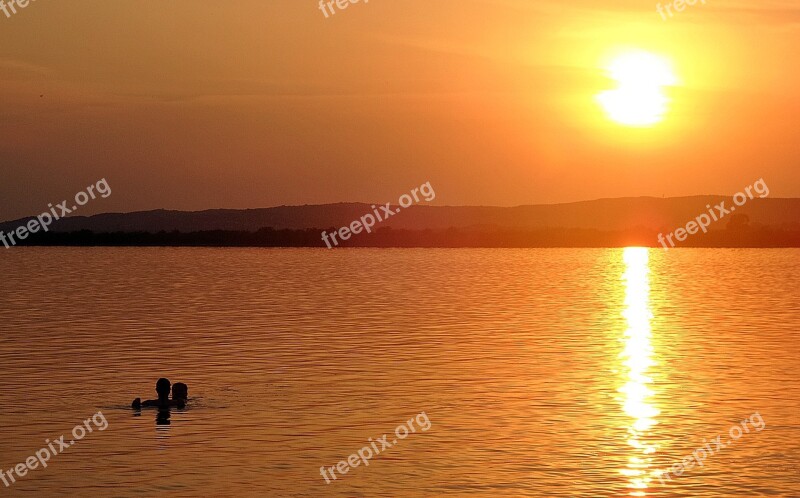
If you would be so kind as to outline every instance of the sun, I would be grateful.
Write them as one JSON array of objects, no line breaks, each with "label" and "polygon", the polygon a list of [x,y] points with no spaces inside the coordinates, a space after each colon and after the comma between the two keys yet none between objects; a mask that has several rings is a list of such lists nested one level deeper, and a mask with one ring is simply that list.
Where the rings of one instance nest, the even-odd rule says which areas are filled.
[{"label": "sun", "polygon": [[618,82],[617,89],[605,91],[596,98],[612,120],[620,124],[633,127],[645,127],[652,126],[662,121],[670,102],[664,91],[664,87],[676,84],[677,79],[668,60],[648,52],[639,51],[626,53],[614,58],[607,68],[610,77]]}]

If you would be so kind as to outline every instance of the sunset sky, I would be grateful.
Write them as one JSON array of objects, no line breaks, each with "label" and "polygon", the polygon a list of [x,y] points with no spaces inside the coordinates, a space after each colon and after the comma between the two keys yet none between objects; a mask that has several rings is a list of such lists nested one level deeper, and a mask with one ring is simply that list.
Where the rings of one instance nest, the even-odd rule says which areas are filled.
[{"label": "sunset sky", "polygon": [[[436,188],[436,204],[505,206],[585,200],[604,197],[731,194],[764,177],[774,197],[800,197],[800,4],[795,0],[708,0],[663,21],[654,2],[635,0],[427,0],[364,0],[326,19],[315,0],[170,1],[38,0],[8,18],[0,12],[0,172],[0,220],[40,213],[48,203],[63,200],[105,177],[114,194],[83,207],[82,213],[167,209],[245,208],[352,201],[387,202],[428,180]],[[671,102],[662,122],[643,128],[626,127],[608,118],[596,96],[617,86],[606,70],[615,56],[640,50],[668,60],[677,82],[664,90]]]}]

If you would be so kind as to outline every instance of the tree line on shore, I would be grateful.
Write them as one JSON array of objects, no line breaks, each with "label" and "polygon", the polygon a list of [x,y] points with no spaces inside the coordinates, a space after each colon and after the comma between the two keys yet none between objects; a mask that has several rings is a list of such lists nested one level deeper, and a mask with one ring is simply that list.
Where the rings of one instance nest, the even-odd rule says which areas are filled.
[{"label": "tree line on shore", "polygon": [[[370,234],[362,233],[340,243],[338,247],[519,247],[615,247],[638,246],[659,247],[658,232],[648,229],[634,229],[622,231],[602,231],[591,229],[574,229],[558,228],[529,230],[509,229],[477,229],[407,230],[384,227]],[[218,230],[187,232],[96,232],[85,230],[70,232],[43,232],[32,234],[18,245],[33,246],[83,246],[210,247],[326,247],[321,235],[323,229],[281,229],[263,228],[257,231],[240,231]],[[770,227],[730,226],[726,229],[694,234],[675,247],[800,247],[800,231]],[[336,230],[328,227],[327,232]]]}]

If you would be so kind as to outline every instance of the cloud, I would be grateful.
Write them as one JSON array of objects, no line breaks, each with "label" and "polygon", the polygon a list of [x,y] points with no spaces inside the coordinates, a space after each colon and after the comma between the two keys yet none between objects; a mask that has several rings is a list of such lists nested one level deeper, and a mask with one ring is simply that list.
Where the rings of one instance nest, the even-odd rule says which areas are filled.
[{"label": "cloud", "polygon": [[22,61],[10,59],[0,59],[0,68],[2,71],[4,80],[17,79],[34,75],[46,76],[52,74],[52,70],[46,67]]}]

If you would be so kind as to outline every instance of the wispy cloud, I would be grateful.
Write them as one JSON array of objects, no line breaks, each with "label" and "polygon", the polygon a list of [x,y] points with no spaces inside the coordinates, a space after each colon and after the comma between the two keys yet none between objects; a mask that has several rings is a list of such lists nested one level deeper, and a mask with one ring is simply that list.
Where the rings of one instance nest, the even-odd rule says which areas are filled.
[{"label": "wispy cloud", "polygon": [[38,75],[48,75],[52,74],[52,70],[42,66],[18,60],[0,58],[0,69],[2,69],[3,79],[18,79],[19,76],[26,73],[29,75],[32,73]]}]

